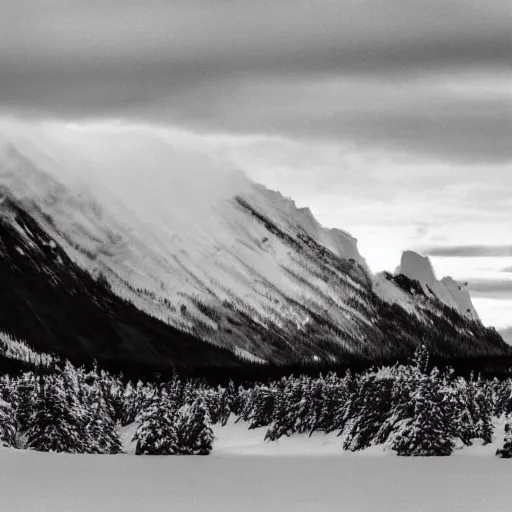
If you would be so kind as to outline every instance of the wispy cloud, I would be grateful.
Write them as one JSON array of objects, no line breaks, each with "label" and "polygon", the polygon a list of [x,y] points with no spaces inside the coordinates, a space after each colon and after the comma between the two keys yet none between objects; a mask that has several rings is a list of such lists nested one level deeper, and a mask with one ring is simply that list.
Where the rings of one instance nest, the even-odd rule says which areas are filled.
[{"label": "wispy cloud", "polygon": [[469,281],[469,291],[476,297],[481,297],[489,299],[502,300],[512,300],[512,280],[503,281],[482,279],[473,279]]},{"label": "wispy cloud", "polygon": [[512,245],[458,245],[456,246],[437,246],[426,248],[422,251],[427,255],[437,257],[490,257],[494,258],[499,257],[512,257]]}]

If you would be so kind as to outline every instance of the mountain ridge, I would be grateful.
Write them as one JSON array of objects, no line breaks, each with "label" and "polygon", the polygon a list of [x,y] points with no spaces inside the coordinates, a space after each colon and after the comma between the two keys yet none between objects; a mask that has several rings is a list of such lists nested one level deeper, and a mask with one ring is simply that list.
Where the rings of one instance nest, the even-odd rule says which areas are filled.
[{"label": "mountain ridge", "polygon": [[[81,154],[74,163],[73,173],[85,178],[75,185],[62,177],[69,158],[59,164],[59,147],[52,148],[52,158],[36,161],[36,157],[10,144],[0,160],[0,184],[4,196],[24,214],[67,257],[72,273],[79,269],[107,286],[111,294],[169,328],[169,339],[183,335],[248,359],[284,364],[322,360],[338,363],[349,357],[378,358],[410,353],[418,343],[429,342],[440,354],[489,352],[495,355],[507,349],[496,332],[481,325],[465,288],[449,279],[437,280],[427,259],[406,251],[399,273],[373,275],[358,250],[356,239],[342,230],[322,228],[308,208],[298,208],[293,201],[233,173],[225,173],[213,184],[213,168],[193,169],[193,181],[186,179],[182,189],[177,176],[182,170],[164,166],[155,172],[156,183],[145,183],[153,175],[134,174],[130,191],[106,189],[97,194],[93,186],[101,172],[88,184]],[[172,163],[176,149],[158,145],[167,166]],[[173,187],[169,202],[164,195],[151,193],[171,183]],[[195,195],[194,180],[203,175],[207,178]],[[14,224],[5,207],[3,230]],[[151,163],[150,156],[138,156],[138,163]],[[187,160],[186,153],[180,153],[179,163]],[[192,160],[206,166],[205,159]],[[184,358],[192,365],[193,356]],[[136,349],[130,357],[137,359]]]}]

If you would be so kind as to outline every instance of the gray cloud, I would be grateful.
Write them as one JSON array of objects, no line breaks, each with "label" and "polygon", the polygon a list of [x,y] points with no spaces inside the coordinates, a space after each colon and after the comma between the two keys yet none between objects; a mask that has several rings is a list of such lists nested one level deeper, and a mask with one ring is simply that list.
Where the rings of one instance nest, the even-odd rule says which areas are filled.
[{"label": "gray cloud", "polygon": [[[48,3],[31,0],[21,3],[9,0],[0,7],[0,110],[6,113],[69,118],[122,117],[168,122],[200,130],[245,133],[277,134],[297,138],[320,138],[381,149],[425,154],[431,158],[462,162],[504,162],[512,159],[512,95],[503,93],[510,84],[511,26],[512,16],[508,0],[432,0],[428,2],[360,0],[329,1],[235,2],[224,0],[208,3],[194,1],[74,0]],[[480,83],[502,84],[487,91]]]},{"label": "gray cloud", "polygon": [[481,279],[474,279],[469,281],[469,289],[472,295],[476,297],[500,300],[512,300],[512,281],[501,281]]},{"label": "gray cloud", "polygon": [[421,251],[428,256],[441,257],[512,257],[512,245],[497,245],[493,246],[487,245],[459,245],[457,246],[441,246],[426,248]]}]

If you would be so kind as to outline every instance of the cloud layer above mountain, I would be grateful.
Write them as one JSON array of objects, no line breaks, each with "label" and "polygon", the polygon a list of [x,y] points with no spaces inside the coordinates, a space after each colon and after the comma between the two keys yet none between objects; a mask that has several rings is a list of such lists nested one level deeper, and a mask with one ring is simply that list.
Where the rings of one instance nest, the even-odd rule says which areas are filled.
[{"label": "cloud layer above mountain", "polygon": [[512,53],[511,10],[507,0],[433,0],[426,2],[368,0],[255,2],[222,0],[217,2],[147,0],[80,0],[44,2],[6,0],[1,7],[0,29],[1,109],[10,112],[71,118],[122,117],[168,122],[195,129],[343,141],[359,147],[388,148],[456,162],[502,162],[512,159],[509,112],[512,108],[510,57]]}]

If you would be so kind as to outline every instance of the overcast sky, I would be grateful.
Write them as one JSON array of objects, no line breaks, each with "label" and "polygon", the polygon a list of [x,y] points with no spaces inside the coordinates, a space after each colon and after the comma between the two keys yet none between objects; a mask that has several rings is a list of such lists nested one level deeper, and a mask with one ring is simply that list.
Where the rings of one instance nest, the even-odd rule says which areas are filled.
[{"label": "overcast sky", "polygon": [[361,250],[374,270],[396,267],[403,249],[418,249],[431,256],[439,276],[448,272],[471,283],[477,307],[485,321],[501,326],[512,323],[512,9],[509,0],[213,0],[0,0],[0,115],[33,120],[51,119],[68,123],[143,124],[186,134],[187,139],[220,152],[256,179],[310,207],[324,224],[350,230],[360,241]]}]

